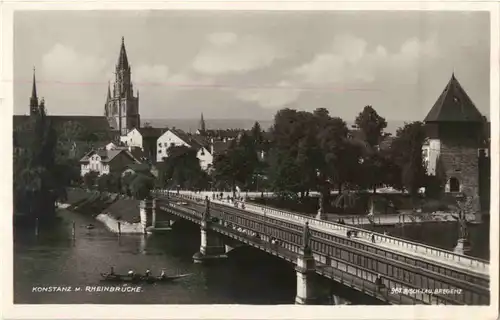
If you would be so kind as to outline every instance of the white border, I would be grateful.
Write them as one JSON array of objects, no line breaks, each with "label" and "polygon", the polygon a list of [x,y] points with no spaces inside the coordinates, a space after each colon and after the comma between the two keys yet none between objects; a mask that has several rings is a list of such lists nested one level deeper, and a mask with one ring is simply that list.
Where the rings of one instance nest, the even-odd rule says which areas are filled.
[{"label": "white border", "polygon": [[[0,183],[3,191],[0,196],[3,222],[1,228],[3,258],[2,269],[2,306],[3,316],[7,319],[62,319],[66,318],[83,319],[193,319],[199,318],[216,319],[414,319],[496,319],[498,314],[498,291],[499,199],[495,196],[500,194],[498,182],[499,172],[499,146],[498,127],[500,98],[499,93],[500,88],[499,73],[500,57],[499,53],[500,31],[499,17],[500,5],[494,1],[477,2],[431,1],[401,1],[397,2],[367,1],[336,2],[330,1],[311,1],[307,2],[293,1],[239,1],[221,2],[198,0],[199,1],[173,2],[92,1],[73,3],[64,3],[53,1],[40,1],[32,2],[10,1],[0,2],[0,81],[0,106],[3,113],[8,113],[8,116],[0,117],[2,136],[1,142],[3,168],[0,172]],[[127,10],[174,9],[181,10],[331,10],[431,10],[456,11],[490,11],[491,33],[490,117],[491,121],[491,176],[491,223],[492,229],[490,233],[491,261],[491,303],[490,307],[398,306],[297,306],[293,305],[279,306],[203,305],[13,305],[13,286],[12,205],[12,141],[13,83],[8,79],[13,79],[13,10],[117,10]]]}]

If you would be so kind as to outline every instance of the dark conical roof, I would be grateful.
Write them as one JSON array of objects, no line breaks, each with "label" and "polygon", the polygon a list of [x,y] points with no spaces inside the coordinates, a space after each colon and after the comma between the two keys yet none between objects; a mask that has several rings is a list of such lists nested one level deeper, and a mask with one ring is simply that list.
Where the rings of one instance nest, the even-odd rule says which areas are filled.
[{"label": "dark conical roof", "polygon": [[120,69],[128,69],[129,66],[128,61],[127,55],[124,42],[124,37],[122,37],[122,41],[121,46],[119,58],[117,67]]},{"label": "dark conical roof", "polygon": [[453,74],[450,80],[444,90],[439,97],[434,105],[429,112],[423,122],[484,122],[482,114],[481,114]]}]

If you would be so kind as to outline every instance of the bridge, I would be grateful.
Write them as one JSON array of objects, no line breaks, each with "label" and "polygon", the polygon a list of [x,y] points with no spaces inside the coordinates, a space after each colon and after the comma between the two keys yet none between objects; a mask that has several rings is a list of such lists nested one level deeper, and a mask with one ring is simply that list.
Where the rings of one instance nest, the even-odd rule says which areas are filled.
[{"label": "bridge", "polygon": [[[259,205],[240,202],[231,203],[226,201],[211,199],[199,194],[176,194],[165,191],[157,191],[151,207],[150,217],[143,227],[155,228],[160,213],[169,221],[184,219],[200,225],[201,237],[200,251],[193,256],[194,261],[200,263],[225,257],[230,250],[241,245],[251,246],[292,263],[295,267],[297,278],[296,304],[313,304],[318,301],[319,287],[318,277],[326,278],[390,304],[401,304],[490,305],[489,281],[489,262],[449,251],[337,223],[311,218],[295,213]],[[355,237],[347,237],[347,231],[354,231]]]}]

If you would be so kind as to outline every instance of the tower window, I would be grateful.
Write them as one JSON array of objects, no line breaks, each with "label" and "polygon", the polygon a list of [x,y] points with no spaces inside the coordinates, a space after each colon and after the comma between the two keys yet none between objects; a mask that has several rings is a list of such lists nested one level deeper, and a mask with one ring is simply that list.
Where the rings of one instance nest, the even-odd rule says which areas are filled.
[{"label": "tower window", "polygon": [[450,192],[460,192],[460,183],[458,179],[454,177],[451,177],[449,181],[450,188]]}]

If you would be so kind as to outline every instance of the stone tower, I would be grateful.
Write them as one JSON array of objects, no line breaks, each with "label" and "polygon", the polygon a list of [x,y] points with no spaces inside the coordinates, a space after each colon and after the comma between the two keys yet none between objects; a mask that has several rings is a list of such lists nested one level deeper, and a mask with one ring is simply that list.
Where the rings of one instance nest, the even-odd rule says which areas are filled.
[{"label": "stone tower", "polygon": [[429,174],[436,174],[436,168],[440,165],[441,172],[445,177],[446,181],[445,192],[452,193],[462,193],[474,199],[474,210],[479,210],[479,150],[485,146],[484,127],[486,123],[485,119],[476,107],[453,74],[445,88],[424,120],[429,144]]},{"label": "stone tower", "polygon": [[30,99],[30,115],[33,115],[37,113],[38,111],[39,104],[38,101],[36,85],[35,70],[35,68],[33,68],[33,74],[32,93]]},{"label": "stone tower", "polygon": [[112,93],[109,83],[105,108],[105,115],[111,127],[115,130],[119,131],[120,135],[125,135],[134,128],[140,128],[139,97],[138,91],[136,97],[134,97],[133,86],[131,79],[131,69],[128,60],[123,37],[122,40],[117,66],[116,64],[115,79]]}]

